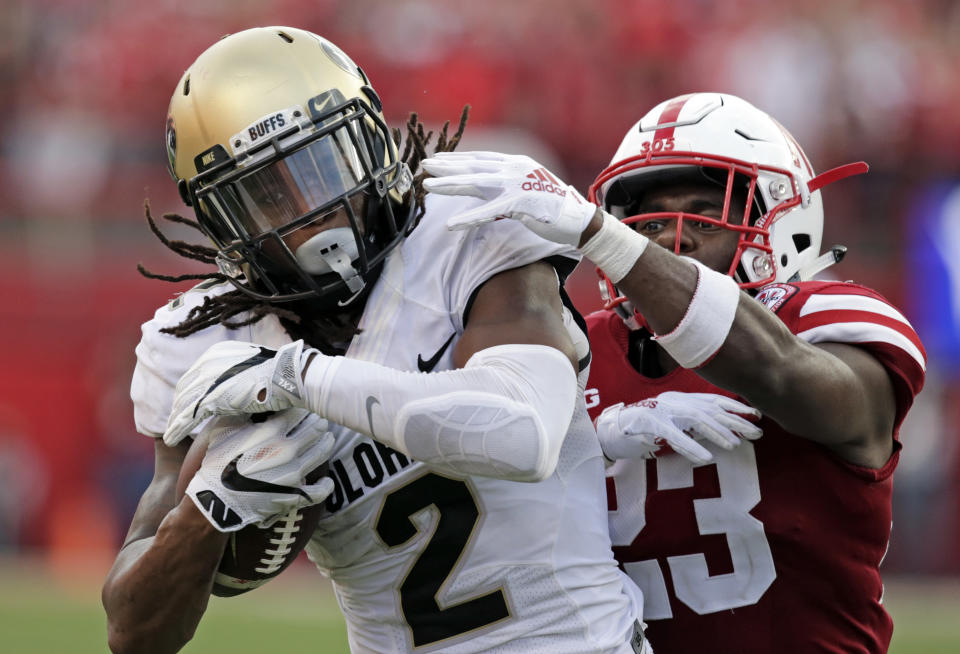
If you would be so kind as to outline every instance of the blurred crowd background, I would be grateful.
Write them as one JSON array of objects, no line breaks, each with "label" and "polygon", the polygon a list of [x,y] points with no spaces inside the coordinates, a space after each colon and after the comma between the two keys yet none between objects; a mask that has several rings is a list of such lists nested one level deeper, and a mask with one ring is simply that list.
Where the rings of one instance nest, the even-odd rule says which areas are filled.
[{"label": "blurred crowd background", "polygon": [[[135,432],[128,392],[140,326],[158,306],[189,285],[146,280],[135,269],[139,261],[156,272],[176,274],[196,269],[161,246],[143,220],[143,202],[148,197],[156,214],[185,210],[166,172],[163,137],[167,101],[181,73],[200,52],[223,34],[257,25],[288,24],[316,31],[338,44],[365,69],[384,101],[390,124],[401,127],[412,110],[430,127],[457,120],[464,103],[473,106],[462,149],[490,148],[531,154],[583,191],[606,164],[628,127],[658,101],[689,91],[726,91],[740,95],[775,116],[796,136],[819,171],[854,160],[867,160],[872,172],[830,187],[824,192],[827,220],[824,244],[845,243],[851,252],[833,274],[876,288],[906,312],[926,343],[929,359],[927,385],[902,431],[903,457],[895,478],[894,530],[885,569],[894,573],[960,575],[960,130],[960,4],[951,0],[462,0],[7,0],[0,8],[0,484],[0,551],[40,553],[56,566],[79,552],[103,552],[111,559],[152,471],[152,441]],[[585,313],[599,306],[592,270],[581,267],[571,283],[575,300]],[[198,235],[173,225],[172,236],[197,240]]]}]

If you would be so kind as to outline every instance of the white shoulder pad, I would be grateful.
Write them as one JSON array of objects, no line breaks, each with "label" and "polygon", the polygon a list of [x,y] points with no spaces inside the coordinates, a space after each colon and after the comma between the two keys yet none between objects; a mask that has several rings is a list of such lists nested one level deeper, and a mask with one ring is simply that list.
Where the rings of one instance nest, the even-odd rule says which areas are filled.
[{"label": "white shoulder pad", "polygon": [[[131,394],[137,431],[149,436],[160,437],[165,429],[177,382],[186,370],[214,343],[227,340],[245,340],[275,347],[291,341],[274,316],[268,316],[253,325],[233,330],[217,324],[182,338],[160,331],[180,324],[193,308],[203,303],[204,299],[232,290],[232,286],[225,283],[213,285],[203,283],[189,290],[158,309],[151,320],[141,325],[142,337],[136,348],[137,362],[131,382]],[[234,318],[238,321],[244,319],[241,315]]]},{"label": "white shoulder pad", "polygon": [[141,326],[142,336],[136,348],[137,362],[131,382],[131,398],[133,402],[136,427],[139,432],[150,436],[159,437],[163,433],[171,407],[176,383],[189,366],[212,344],[225,339],[226,328],[214,326],[183,339],[160,331],[180,324],[185,319],[192,308],[201,304],[205,297],[229,291],[229,285],[225,284],[211,287],[201,283],[156,310],[153,318]]}]

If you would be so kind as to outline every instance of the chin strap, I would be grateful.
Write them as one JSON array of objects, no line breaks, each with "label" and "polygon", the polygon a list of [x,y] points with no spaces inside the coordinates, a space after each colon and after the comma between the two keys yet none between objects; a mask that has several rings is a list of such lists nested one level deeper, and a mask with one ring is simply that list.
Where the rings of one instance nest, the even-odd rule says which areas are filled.
[{"label": "chin strap", "polygon": [[840,262],[847,253],[847,247],[842,245],[833,245],[828,252],[822,254],[817,258],[807,267],[802,271],[802,275],[798,272],[798,277],[803,280],[808,280],[813,278],[816,274],[833,265]]}]

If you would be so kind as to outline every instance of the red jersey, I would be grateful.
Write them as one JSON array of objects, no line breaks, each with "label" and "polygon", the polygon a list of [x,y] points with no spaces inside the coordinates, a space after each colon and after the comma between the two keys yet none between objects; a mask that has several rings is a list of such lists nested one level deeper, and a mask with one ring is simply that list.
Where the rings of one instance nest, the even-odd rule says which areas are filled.
[{"label": "red jersey", "polygon": [[[887,547],[891,524],[892,475],[901,445],[881,470],[867,469],[845,462],[821,444],[788,433],[770,419],[761,418],[762,437],[728,452],[704,442],[716,460],[700,467],[672,452],[651,460],[620,460],[608,472],[609,523],[616,558],[643,590],[649,640],[658,654],[716,651],[764,654],[775,652],[886,653],[892,632],[892,622],[882,605],[883,588],[879,568]],[[855,284],[831,282],[768,284],[756,297],[779,316],[795,335],[809,342],[842,342],[865,348],[886,367],[896,390],[895,434],[924,379],[925,355],[918,337],[905,318],[877,293]],[[587,317],[593,359],[586,395],[593,419],[608,405],[634,402],[669,391],[729,393],[708,383],[692,371],[680,368],[660,378],[644,378],[627,359],[628,330],[613,312],[597,312]]]}]

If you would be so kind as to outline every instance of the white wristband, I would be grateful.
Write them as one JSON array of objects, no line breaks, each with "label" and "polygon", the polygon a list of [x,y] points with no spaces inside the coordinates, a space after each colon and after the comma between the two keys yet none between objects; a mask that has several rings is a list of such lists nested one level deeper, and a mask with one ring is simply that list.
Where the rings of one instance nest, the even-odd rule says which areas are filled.
[{"label": "white wristband", "polygon": [[588,258],[601,268],[614,284],[619,283],[629,272],[647,247],[649,240],[605,211],[602,211],[603,223],[599,231],[578,249]]},{"label": "white wristband", "polygon": [[695,368],[707,362],[723,345],[733,324],[740,297],[740,288],[731,277],[715,271],[688,257],[682,257],[695,265],[698,270],[698,280],[696,289],[684,316],[676,327],[667,334],[653,337],[683,368]]}]

